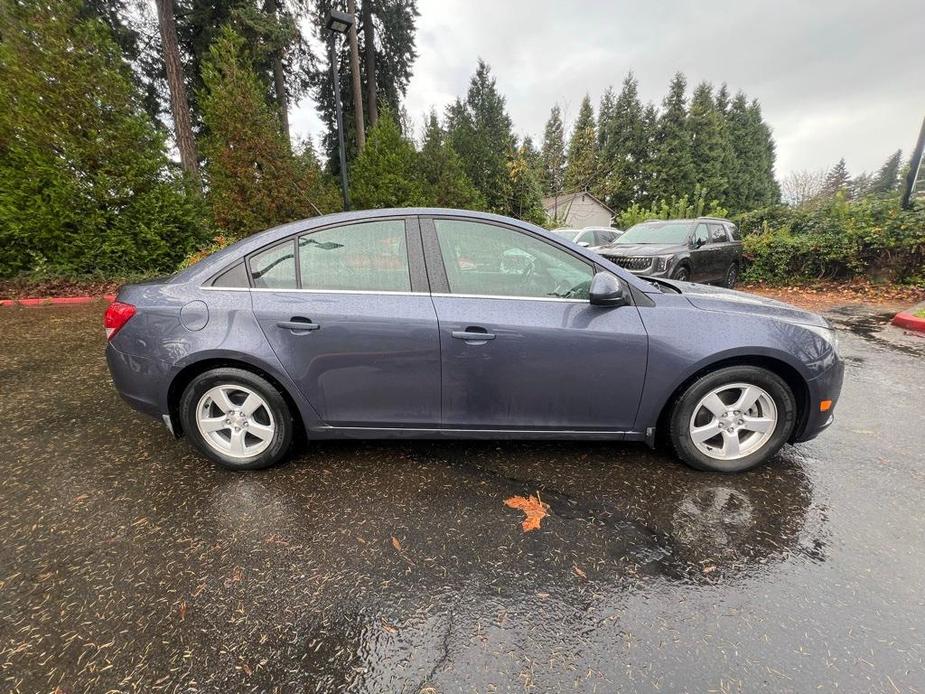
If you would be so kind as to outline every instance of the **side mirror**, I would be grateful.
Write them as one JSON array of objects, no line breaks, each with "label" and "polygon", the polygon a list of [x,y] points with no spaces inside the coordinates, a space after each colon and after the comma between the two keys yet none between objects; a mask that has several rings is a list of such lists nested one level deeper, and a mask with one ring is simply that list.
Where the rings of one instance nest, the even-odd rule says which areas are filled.
[{"label": "side mirror", "polygon": [[698,248],[702,247],[705,243],[705,239],[701,238],[695,238],[692,244],[694,248]]},{"label": "side mirror", "polygon": [[622,281],[608,272],[598,272],[593,276],[590,286],[589,294],[590,304],[601,306],[616,307],[630,304],[629,293],[628,289]]},{"label": "side mirror", "polygon": [[577,246],[578,245],[581,247],[586,248],[590,246],[589,242],[583,241],[579,242],[578,242]]}]

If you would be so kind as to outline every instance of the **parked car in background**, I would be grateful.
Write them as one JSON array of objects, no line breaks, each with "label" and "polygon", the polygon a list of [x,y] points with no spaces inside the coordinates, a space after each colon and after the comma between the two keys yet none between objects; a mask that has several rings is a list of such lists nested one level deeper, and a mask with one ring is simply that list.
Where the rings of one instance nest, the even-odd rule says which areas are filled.
[{"label": "parked car in background", "polygon": [[328,215],[284,225],[243,239],[168,278],[124,286],[106,312],[107,360],[117,390],[133,407],[161,419],[175,435],[185,434],[198,450],[229,469],[253,469],[273,464],[283,458],[296,439],[377,438],[584,439],[655,442],[656,428],[663,428],[677,455],[694,468],[728,472],[746,469],[768,459],[786,443],[811,439],[831,423],[843,372],[834,332],[824,318],[779,302],[702,285],[639,278],[596,254],[526,222],[486,213],[424,208],[363,211]]},{"label": "parked car in background", "polygon": [[582,229],[559,228],[552,231],[553,232],[583,247],[594,249],[607,246],[615,242],[623,232],[621,230],[608,227],[586,227]]},{"label": "parked car in background", "polygon": [[637,275],[668,278],[684,281],[719,284],[732,289],[737,283],[741,266],[742,245],[737,227],[730,220],[713,217],[701,217],[696,219],[654,220],[634,225],[609,246],[596,250],[604,257]]}]

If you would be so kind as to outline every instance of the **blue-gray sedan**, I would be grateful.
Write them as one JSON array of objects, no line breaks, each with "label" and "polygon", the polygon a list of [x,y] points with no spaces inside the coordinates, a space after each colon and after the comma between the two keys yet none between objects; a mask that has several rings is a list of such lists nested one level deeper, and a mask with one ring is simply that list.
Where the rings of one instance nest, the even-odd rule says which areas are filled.
[{"label": "blue-gray sedan", "polygon": [[170,277],[123,287],[106,313],[107,359],[116,388],[133,407],[160,418],[175,435],[185,434],[204,455],[234,470],[268,467],[286,455],[294,439],[403,437],[598,439],[653,442],[663,433],[680,459],[698,469],[732,472],[747,469],[773,456],[785,443],[809,440],[831,423],[843,376],[835,334],[824,318],[785,304],[737,292],[683,282],[640,278],[591,252],[528,223],[490,214],[445,209],[394,209],[335,214],[287,224],[247,238]]}]

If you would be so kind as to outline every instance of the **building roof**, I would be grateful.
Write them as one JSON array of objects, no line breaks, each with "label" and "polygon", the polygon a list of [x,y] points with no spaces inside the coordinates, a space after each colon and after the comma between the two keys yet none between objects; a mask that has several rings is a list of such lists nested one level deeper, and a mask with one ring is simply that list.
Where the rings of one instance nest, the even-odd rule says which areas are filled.
[{"label": "building roof", "polygon": [[556,196],[545,197],[542,202],[544,210],[548,210],[554,208],[557,204],[561,207],[570,205],[574,199],[580,196],[588,196],[595,202],[613,215],[614,211],[597,197],[588,191],[577,191],[579,192],[566,193]]}]

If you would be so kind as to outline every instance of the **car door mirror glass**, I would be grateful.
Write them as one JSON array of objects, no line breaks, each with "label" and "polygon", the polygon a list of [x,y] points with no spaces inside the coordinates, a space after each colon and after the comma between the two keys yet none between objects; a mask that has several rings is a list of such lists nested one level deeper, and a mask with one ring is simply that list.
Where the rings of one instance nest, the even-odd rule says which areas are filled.
[{"label": "car door mirror glass", "polygon": [[590,304],[595,305],[616,307],[630,304],[628,288],[620,279],[608,272],[598,272],[592,277],[589,293]]},{"label": "car door mirror glass", "polygon": [[586,248],[590,246],[589,242],[585,241],[579,241],[578,244],[581,248],[582,247]]}]

